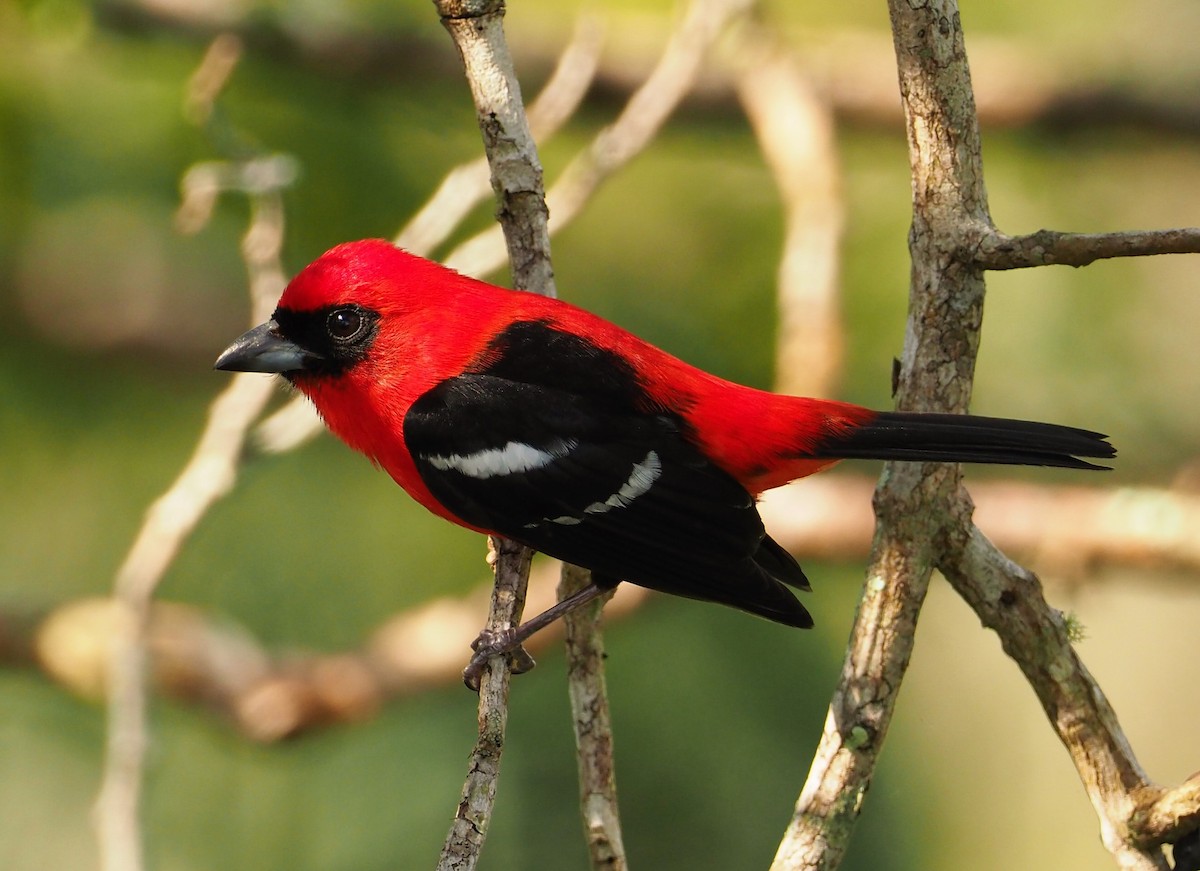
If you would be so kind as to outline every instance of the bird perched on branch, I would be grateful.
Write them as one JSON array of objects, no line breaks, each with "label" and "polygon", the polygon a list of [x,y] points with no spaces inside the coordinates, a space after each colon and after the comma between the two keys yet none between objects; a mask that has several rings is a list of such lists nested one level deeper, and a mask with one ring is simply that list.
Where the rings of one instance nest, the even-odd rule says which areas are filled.
[{"label": "bird perched on branch", "polygon": [[515,649],[530,633],[623,580],[667,593],[729,605],[789,626],[810,627],[813,619],[791,590],[811,589],[798,563],[766,533],[754,500],[761,493],[849,458],[1104,468],[1080,458],[1111,458],[1116,452],[1100,433],[1052,424],[963,415],[875,411],[843,402],[774,394],[735,384],[696,368],[599,317],[561,301],[476,281],[377,239],[340,244],[306,267],[286,288],[271,319],[238,338],[216,361],[217,369],[279,373],[311,400],[333,433],[387,471],[412,497],[432,512],[469,529],[510,538],[593,572],[593,585],[520,627],[477,642],[472,683],[487,656]]}]

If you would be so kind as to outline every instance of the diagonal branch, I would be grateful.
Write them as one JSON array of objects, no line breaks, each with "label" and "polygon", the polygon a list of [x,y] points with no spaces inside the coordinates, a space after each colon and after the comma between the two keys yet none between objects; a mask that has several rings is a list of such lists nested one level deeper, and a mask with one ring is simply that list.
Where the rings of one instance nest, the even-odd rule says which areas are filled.
[{"label": "diagonal branch", "polygon": [[[394,244],[421,256],[430,256],[436,248],[444,243],[476,205],[484,201],[491,191],[489,166],[485,155],[453,168],[443,179],[437,189],[394,238]],[[580,18],[573,39],[560,56],[554,71],[528,110],[529,126],[536,140],[542,141],[553,136],[578,108],[592,83],[597,69],[603,31],[595,20],[585,15]],[[256,430],[257,445],[266,453],[284,453],[294,449],[326,430],[308,399],[298,396],[261,423]],[[463,269],[470,274],[479,275],[499,267],[504,262],[504,251],[498,236],[494,260],[480,270]]]},{"label": "diagonal branch", "polygon": [[1006,653],[1017,663],[1040,701],[1052,725],[1071,757],[1101,822],[1102,839],[1122,869],[1166,868],[1160,851],[1149,851],[1137,844],[1129,821],[1136,808],[1151,807],[1165,792],[1151,784],[1134,755],[1109,702],[1072,647],[1069,627],[1064,617],[1045,602],[1038,577],[1006,558],[974,526],[938,566],[955,589],[980,617],[984,625],[996,632]]},{"label": "diagonal branch", "polygon": [[[551,230],[556,233],[573,220],[603,182],[646,148],[652,141],[668,118],[692,89],[712,46],[733,20],[753,6],[754,0],[692,0],[651,73],[630,98],[616,120],[598,133],[588,147],[572,160],[546,195],[551,215]],[[500,249],[500,238],[494,229],[489,229],[466,241],[447,256],[445,264],[472,275],[495,269]]]},{"label": "diagonal branch", "polygon": [[[247,433],[275,390],[269,380],[245,374],[236,376],[210,407],[208,420],[192,455],[176,480],[152,506],[114,580],[114,606],[118,612],[112,641],[106,749],[101,787],[94,811],[103,871],[139,871],[144,865],[139,821],[143,765],[147,742],[146,705],[147,632],[153,595],[180,548],[213,503],[232,490]],[[194,208],[195,196],[209,203],[220,190],[236,189],[249,195],[252,217],[241,247],[249,275],[252,323],[266,319],[283,288],[284,278],[279,258],[283,237],[282,190],[294,179],[293,161],[280,155],[231,164],[208,164],[188,175],[181,215],[189,215],[193,226],[204,208]],[[208,123],[215,99],[235,66],[241,48],[234,39],[216,39],[191,82],[190,106],[199,123]]]},{"label": "diagonal branch", "polygon": [[[596,19],[584,14],[578,20],[573,38],[561,55],[551,76],[529,107],[528,122],[534,138],[542,142],[557,132],[579,106],[594,78],[598,66],[602,41],[602,28]],[[427,256],[448,238],[474,208],[486,198],[490,191],[490,173],[486,155],[457,167],[447,174],[433,195],[405,225],[393,241],[396,245],[419,255]]]},{"label": "diagonal branch", "polygon": [[[773,871],[838,867],[861,809],[892,715],[895,697],[910,660],[916,624],[928,587],[931,570],[930,543],[923,527],[927,516],[920,510],[895,514],[896,525],[880,523],[866,580],[837,688],[832,699],[820,743],[790,823],[771,866]],[[890,485],[891,493],[879,495],[896,506],[905,503],[918,506],[924,497],[909,485],[921,485],[914,469],[906,473],[907,485]]]}]

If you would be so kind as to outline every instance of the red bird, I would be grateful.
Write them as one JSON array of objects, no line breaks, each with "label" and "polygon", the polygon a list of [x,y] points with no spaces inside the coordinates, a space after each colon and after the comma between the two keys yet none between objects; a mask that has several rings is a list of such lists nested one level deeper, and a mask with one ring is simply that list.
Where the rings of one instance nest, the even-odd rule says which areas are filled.
[{"label": "red bird", "polygon": [[[376,239],[338,245],[308,266],[285,289],[272,319],[239,337],[216,361],[217,369],[279,373],[310,398],[332,432],[386,470],[413,498],[437,515],[478,532],[498,534],[593,571],[595,584],[573,602],[585,601],[624,580],[667,593],[727,604],[789,626],[811,627],[811,616],[788,588],[811,589],[798,563],[766,533],[754,503],[756,495],[849,458],[1042,465],[1086,469],[1102,468],[1077,457],[1110,458],[1116,453],[1099,433],[1051,424],[961,415],[879,412],[842,402],[778,395],[735,384],[697,369],[611,323],[567,303],[477,281]],[[485,645],[480,657],[509,649],[564,609]]]}]

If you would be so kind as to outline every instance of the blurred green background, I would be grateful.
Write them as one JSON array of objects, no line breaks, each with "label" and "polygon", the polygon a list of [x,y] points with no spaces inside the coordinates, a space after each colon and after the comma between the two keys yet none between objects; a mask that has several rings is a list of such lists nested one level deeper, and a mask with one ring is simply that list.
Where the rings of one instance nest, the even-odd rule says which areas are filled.
[{"label": "blurred green background", "polygon": [[[0,2],[0,453],[0,607],[23,612],[106,591],[150,501],[168,485],[192,449],[210,399],[225,383],[210,361],[248,323],[238,239],[246,220],[245,201],[227,198],[204,233],[182,238],[171,229],[179,178],[191,163],[217,155],[181,110],[184,84],[203,53],[212,25],[180,24],[168,3]],[[856,601],[862,565],[808,565],[818,630],[803,635],[712,606],[661,599],[606,632],[626,842],[634,868],[764,868],[769,862],[816,745]],[[155,703],[145,821],[152,869],[360,870],[432,867],[455,805],[475,727],[475,696],[454,685],[389,707],[375,720],[269,747],[255,746],[206,713],[169,702]],[[293,271],[339,240],[393,234],[453,165],[480,152],[472,107],[450,43],[428,2],[244,2],[196,6],[247,34],[248,50],[223,101],[232,123],[264,147],[296,155],[303,175],[287,196],[286,267]],[[933,589],[889,745],[845,868],[1105,868],[1092,811],[1031,693],[969,611],[939,582]],[[775,270],[782,236],[779,199],[745,122],[729,107],[694,104],[554,242],[560,292],[710,370],[759,387],[771,384]],[[484,578],[482,541],[426,515],[358,457],[325,437],[292,455],[249,462],[235,493],[211,512],[168,576],[160,594],[235,619],[272,647],[335,650],[355,646],[389,614],[435,595],[465,591]],[[984,130],[987,182],[998,226],[1014,234],[1044,227],[1088,231],[1200,224],[1200,157],[1193,114],[1200,103],[1200,10],[1192,0],[1063,2],[1048,7],[1003,0],[964,10],[968,46],[1000,43],[1175,106],[1194,122],[1164,126],[1108,119]],[[1109,486],[1166,485],[1193,459],[1200,431],[1197,260],[1178,256],[992,275],[974,410],[1105,429],[1122,451]],[[1150,776],[1175,783],[1199,766],[1195,579],[1110,571],[1073,590],[1050,586],[1057,605],[1075,610],[1089,631],[1081,653],[1110,695]],[[103,710],[16,666],[0,671],[0,869],[22,871],[95,867],[90,818],[104,737]],[[841,398],[886,407],[891,363],[903,342],[909,185],[903,132],[895,125],[843,123],[839,140],[848,216],[844,274],[848,353]],[[584,869],[569,721],[560,658],[549,656],[515,686],[498,813],[483,857],[485,869]],[[847,28],[887,38],[883,3],[773,3],[764,12],[800,52]],[[512,0],[507,23],[529,95],[547,70],[525,59],[567,39],[576,4]],[[613,50],[660,40],[676,12],[666,1],[600,4]],[[542,153],[551,179],[619,104],[601,93]],[[414,50],[383,65],[371,42],[394,40]]]}]

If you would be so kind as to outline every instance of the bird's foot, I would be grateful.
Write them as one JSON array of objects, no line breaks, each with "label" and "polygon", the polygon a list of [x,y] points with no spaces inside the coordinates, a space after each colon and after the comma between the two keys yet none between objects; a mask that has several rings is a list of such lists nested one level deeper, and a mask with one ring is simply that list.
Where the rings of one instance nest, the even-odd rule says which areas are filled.
[{"label": "bird's foot", "polygon": [[536,664],[535,660],[520,643],[525,636],[519,633],[515,627],[504,630],[483,630],[471,644],[474,654],[463,672],[464,685],[475,692],[479,691],[484,670],[492,657],[506,655],[509,661],[509,666],[513,674],[519,674],[532,670]]}]

